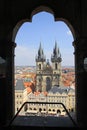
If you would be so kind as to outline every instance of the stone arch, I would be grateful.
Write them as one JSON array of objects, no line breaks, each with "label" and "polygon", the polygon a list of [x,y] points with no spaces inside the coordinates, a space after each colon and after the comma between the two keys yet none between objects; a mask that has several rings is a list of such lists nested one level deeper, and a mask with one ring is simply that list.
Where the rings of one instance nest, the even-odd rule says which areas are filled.
[{"label": "stone arch", "polygon": [[[13,117],[14,113],[13,106],[14,108],[13,102],[14,104],[13,93],[13,78],[12,80],[13,69],[12,65],[14,64],[11,55],[13,56],[12,51],[13,53],[13,45],[11,41],[14,41],[15,36],[17,29],[17,27],[14,32],[14,34],[10,34],[13,35],[13,38],[11,37],[10,42],[8,37],[7,36],[11,30],[12,33],[13,33],[13,29],[17,22],[17,21],[21,21],[21,18],[25,18],[27,15],[28,14],[30,15],[32,11],[36,7],[39,5],[47,5],[55,10],[55,18],[57,19],[60,17],[66,19],[71,23],[69,26],[73,25],[74,30],[75,28],[75,34],[72,28],[71,30],[76,37],[74,37],[74,39],[76,38],[75,44],[76,70],[76,97],[77,101],[76,105],[77,115],[78,122],[80,126],[87,126],[86,120],[87,122],[87,117],[85,113],[87,111],[87,107],[85,107],[85,100],[87,97],[87,93],[85,85],[86,87],[87,85],[87,72],[84,71],[82,67],[79,67],[81,62],[83,66],[83,56],[87,57],[87,28],[87,15],[85,15],[86,13],[86,0],[82,1],[72,1],[74,0],[68,1],[70,0],[56,1],[57,0],[51,1],[48,0],[44,1],[37,1],[33,0],[33,1],[26,0],[26,2],[22,0],[20,5],[20,1],[10,1],[5,3],[5,1],[1,2],[1,6],[2,8],[0,9],[1,19],[1,24],[0,28],[1,32],[0,39],[1,42],[0,47],[0,53],[3,58],[6,58],[7,67],[6,70],[7,71],[6,80],[8,82],[2,82],[4,80],[1,80],[2,87],[4,94],[2,95],[1,96],[1,111],[3,107],[3,111],[6,113],[3,117],[2,110],[0,116],[1,121],[4,120],[4,123],[7,124],[8,120],[9,120]],[[6,103],[5,105],[4,102],[8,102],[8,107]],[[7,18],[7,20],[4,20],[4,18]],[[9,78],[11,79],[9,83]],[[82,57],[81,59],[80,57],[81,55]],[[10,94],[10,95],[7,94],[11,93]],[[59,11],[57,10],[60,9]],[[19,8],[20,6],[20,10]],[[25,9],[26,7],[26,11]]]},{"label": "stone arch", "polygon": [[18,31],[21,26],[26,22],[30,22],[30,20],[28,19],[23,19],[19,21],[18,22],[15,26],[13,30],[12,41],[13,42],[15,42],[15,39]]},{"label": "stone arch", "polygon": [[55,17],[53,10],[50,8],[46,6],[39,6],[37,7],[33,10],[31,14],[31,18],[36,14],[40,12],[45,11],[54,15]]},{"label": "stone arch", "polygon": [[[37,7],[32,11],[31,15],[31,19],[32,19],[32,17],[36,14],[40,12],[45,11],[53,15],[54,17],[54,21],[63,21],[69,28],[72,33],[74,40],[76,39],[76,33],[73,26],[72,25],[68,20],[68,19],[57,17],[55,11],[51,8],[47,6],[39,6]],[[31,21],[32,21],[32,20],[31,20]]]},{"label": "stone arch", "polygon": [[[58,17],[60,18],[56,17],[55,16],[55,12],[50,8],[46,6],[40,6],[36,8],[31,12],[31,18],[29,19],[22,19],[22,20],[18,22],[13,31],[12,41],[14,42],[15,40],[16,35],[19,29],[22,25],[24,22],[32,22],[32,19],[34,15],[40,12],[45,11],[52,14],[54,17],[54,22],[58,21],[56,22],[61,21],[62,21],[68,26],[72,33],[74,39],[75,41],[76,37],[75,31],[73,27],[70,22],[66,19],[62,18]],[[51,89],[46,87],[47,92],[49,89]],[[47,76],[46,79],[48,78]],[[50,79],[50,78],[49,77],[49,79]]]},{"label": "stone arch", "polygon": [[73,38],[75,41],[76,37],[76,34],[78,36],[75,31],[73,25],[67,20],[69,19],[62,18],[55,16],[55,11],[53,11],[50,7],[46,6],[39,6],[34,9],[32,11],[30,15],[30,18],[28,19],[22,19],[19,21],[18,22],[15,26],[13,30],[12,40],[14,43],[17,32],[22,25],[23,23],[28,22],[32,22],[32,20],[33,16],[37,14],[38,13],[43,12],[41,11],[45,11],[53,15],[54,16],[54,20],[55,22],[58,21],[56,22],[60,21],[64,22],[69,28],[72,33]]},{"label": "stone arch", "polygon": [[23,23],[28,22],[32,22],[32,19],[34,15],[40,12],[44,11],[48,12],[52,14],[54,14],[54,13],[51,8],[50,8],[46,6],[39,6],[34,9],[33,10],[31,13],[31,15],[29,19],[22,19],[19,21],[18,22],[15,26],[13,30],[12,39],[13,43],[15,40],[15,38],[17,33],[19,29],[23,24]]}]

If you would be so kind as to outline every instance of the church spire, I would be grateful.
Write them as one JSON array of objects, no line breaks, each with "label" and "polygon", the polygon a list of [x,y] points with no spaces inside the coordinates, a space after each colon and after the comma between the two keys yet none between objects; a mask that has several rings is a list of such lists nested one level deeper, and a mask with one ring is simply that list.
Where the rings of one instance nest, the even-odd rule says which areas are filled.
[{"label": "church spire", "polygon": [[53,52],[53,54],[56,58],[57,56],[58,58],[59,50],[57,46],[57,42],[55,40],[55,46]]},{"label": "church spire", "polygon": [[36,57],[36,61],[45,61],[46,59],[44,55],[43,48],[42,50],[41,41],[40,44],[38,51],[38,55]]},{"label": "church spire", "polygon": [[57,42],[55,40],[55,46],[53,50],[53,53],[51,57],[51,61],[54,62],[61,62],[61,55],[59,49],[57,45]]}]

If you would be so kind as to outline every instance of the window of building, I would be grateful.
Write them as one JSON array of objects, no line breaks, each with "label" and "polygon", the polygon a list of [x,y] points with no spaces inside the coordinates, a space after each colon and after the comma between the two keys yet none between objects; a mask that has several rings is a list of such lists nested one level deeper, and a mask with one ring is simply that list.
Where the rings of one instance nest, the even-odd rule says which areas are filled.
[{"label": "window of building", "polygon": [[39,64],[39,68],[41,71],[41,64]]},{"label": "window of building", "polygon": [[57,62],[55,65],[55,69],[57,69]]}]

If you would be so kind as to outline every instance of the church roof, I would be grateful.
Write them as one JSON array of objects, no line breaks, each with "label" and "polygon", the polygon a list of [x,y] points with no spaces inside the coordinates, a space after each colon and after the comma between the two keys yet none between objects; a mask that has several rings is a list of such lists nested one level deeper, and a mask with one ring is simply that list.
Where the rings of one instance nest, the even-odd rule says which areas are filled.
[{"label": "church roof", "polygon": [[72,88],[68,87],[64,87],[60,86],[61,87],[55,86],[53,86],[49,91],[48,93],[52,92],[53,93],[57,93],[58,92],[62,94],[64,91],[64,93],[68,93],[71,89],[74,90]]}]

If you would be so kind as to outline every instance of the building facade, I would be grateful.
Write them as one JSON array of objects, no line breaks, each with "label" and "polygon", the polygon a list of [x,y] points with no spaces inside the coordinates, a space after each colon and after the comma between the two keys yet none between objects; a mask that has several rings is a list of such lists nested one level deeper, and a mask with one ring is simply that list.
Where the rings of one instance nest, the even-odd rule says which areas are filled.
[{"label": "building facade", "polygon": [[27,92],[24,86],[23,87],[23,83],[22,80],[18,80],[15,90],[15,113],[17,113],[19,109],[20,109],[24,102],[31,102],[29,103],[24,105],[24,106],[20,112],[19,115],[37,114],[42,115],[42,114],[49,115],[62,115],[62,113],[67,114],[65,108],[64,109],[63,104],[66,108],[68,112],[75,112],[75,90],[72,88],[68,87],[64,87],[60,86],[62,87],[55,86],[51,88],[48,92],[36,92],[32,93],[34,92],[27,93]]},{"label": "building facade", "polygon": [[[25,87],[24,88],[23,80],[22,79],[18,79],[15,87],[15,113],[17,113],[19,109],[20,109],[23,104],[23,103],[27,101],[27,91]],[[25,115],[25,112],[24,114],[26,106],[24,106],[20,112],[19,114],[21,115]]]},{"label": "building facade", "polygon": [[[29,114],[33,114],[44,115],[42,114],[49,115],[63,115],[61,114],[67,115],[67,113],[65,109],[66,107],[67,111],[70,112],[74,113],[75,111],[75,93],[74,89],[73,89],[69,87],[60,87],[54,86],[56,87],[51,88],[51,90],[46,94],[43,92],[36,94],[37,93],[32,93],[32,91],[29,95],[28,93],[28,97],[27,100],[31,103],[27,104],[27,111],[24,113]],[[64,109],[64,105],[65,107]]]},{"label": "building facade", "polygon": [[40,48],[39,46],[37,57],[36,55],[36,91],[38,91],[43,92],[48,91],[50,90],[52,86],[59,86],[57,87],[61,86],[62,81],[61,80],[61,71],[62,73],[61,68],[61,62],[62,60],[60,52],[58,46],[57,48],[57,44],[55,41],[55,46],[53,50],[53,54],[51,56],[51,63],[52,63],[51,65],[48,58],[46,61],[46,58],[44,54],[44,52],[41,46],[41,42],[40,44]]}]

